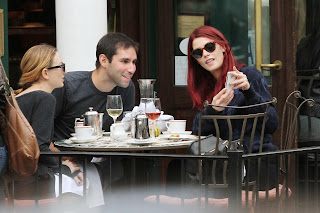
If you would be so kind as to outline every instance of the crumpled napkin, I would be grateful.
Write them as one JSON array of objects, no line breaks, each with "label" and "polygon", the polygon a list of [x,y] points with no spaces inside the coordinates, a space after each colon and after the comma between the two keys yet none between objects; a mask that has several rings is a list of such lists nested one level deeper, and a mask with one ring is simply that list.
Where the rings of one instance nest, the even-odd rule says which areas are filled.
[{"label": "crumpled napkin", "polygon": [[[125,131],[130,131],[132,118],[136,117],[139,114],[144,114],[145,112],[145,104],[141,102],[139,106],[135,106],[131,112],[126,113],[121,122],[124,123],[124,127]],[[156,122],[156,125],[159,127],[160,131],[166,131],[167,128],[165,122],[169,121],[170,120],[174,120],[174,117],[171,115],[165,115],[163,111],[161,111],[161,115],[160,116]]]}]

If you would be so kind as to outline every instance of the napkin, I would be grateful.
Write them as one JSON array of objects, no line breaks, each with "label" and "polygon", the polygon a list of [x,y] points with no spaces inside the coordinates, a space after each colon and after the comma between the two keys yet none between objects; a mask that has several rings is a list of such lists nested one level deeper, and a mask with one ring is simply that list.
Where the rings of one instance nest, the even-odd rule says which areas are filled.
[{"label": "napkin", "polygon": [[[90,209],[91,208],[99,206],[104,205],[104,199],[101,182],[99,174],[95,166],[94,165],[89,163],[87,167],[87,203]],[[72,178],[68,176],[64,175],[62,175],[62,193],[72,192],[81,196],[83,196],[83,186],[78,186]],[[59,175],[55,173],[55,189],[56,197],[60,196],[59,195]],[[83,168],[81,164],[79,166],[81,170],[83,172]]]}]

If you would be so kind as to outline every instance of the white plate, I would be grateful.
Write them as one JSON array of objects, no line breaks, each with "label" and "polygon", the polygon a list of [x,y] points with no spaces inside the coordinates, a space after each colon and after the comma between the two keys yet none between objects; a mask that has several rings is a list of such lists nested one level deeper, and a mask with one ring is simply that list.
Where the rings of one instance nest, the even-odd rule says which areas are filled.
[{"label": "white plate", "polygon": [[85,143],[92,142],[98,139],[98,137],[94,136],[89,137],[91,138],[83,139],[78,139],[75,137],[71,137],[70,140],[75,143]]},{"label": "white plate", "polygon": [[72,133],[70,134],[72,137],[76,137],[76,133]]},{"label": "white plate", "polygon": [[191,135],[192,131],[187,131],[175,133],[171,133],[170,131],[164,131],[163,134],[168,134],[172,135],[170,134],[174,135],[178,135],[176,134],[183,135]]},{"label": "white plate", "polygon": [[171,139],[173,140],[176,139],[187,139],[194,140],[198,139],[198,136],[189,134],[184,134],[172,133],[168,133],[166,134],[162,134],[157,137],[159,138],[172,140]]},{"label": "white plate", "polygon": [[134,145],[148,145],[153,143],[157,141],[153,141],[150,139],[140,139],[142,140],[136,139],[130,139],[126,141],[128,143]]}]

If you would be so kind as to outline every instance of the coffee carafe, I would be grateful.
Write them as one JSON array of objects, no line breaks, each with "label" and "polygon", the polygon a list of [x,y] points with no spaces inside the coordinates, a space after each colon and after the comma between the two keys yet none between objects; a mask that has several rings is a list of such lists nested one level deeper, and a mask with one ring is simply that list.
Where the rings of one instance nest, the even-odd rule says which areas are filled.
[{"label": "coffee carafe", "polygon": [[140,92],[140,101],[141,103],[141,99],[146,98],[153,98],[154,96],[154,84],[156,80],[157,79],[138,79],[139,86]]},{"label": "coffee carafe", "polygon": [[102,137],[102,132],[103,118],[103,114],[105,113],[98,113],[97,111],[93,111],[93,107],[89,107],[89,111],[88,111],[83,115],[84,119],[84,125],[87,126],[92,126],[94,130],[93,134],[91,134],[98,137]]},{"label": "coffee carafe", "polygon": [[133,133],[133,137],[136,139],[146,139],[150,138],[150,134],[149,130],[148,119],[145,115],[137,115],[134,119],[134,129],[132,133]]}]

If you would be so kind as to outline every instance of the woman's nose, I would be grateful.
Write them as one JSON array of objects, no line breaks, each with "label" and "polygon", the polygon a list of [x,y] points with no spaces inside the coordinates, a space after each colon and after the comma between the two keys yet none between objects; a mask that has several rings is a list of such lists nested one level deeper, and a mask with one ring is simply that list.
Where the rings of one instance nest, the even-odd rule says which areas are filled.
[{"label": "woman's nose", "polygon": [[204,49],[203,50],[203,56],[205,57],[209,55],[211,53],[209,52]]}]

